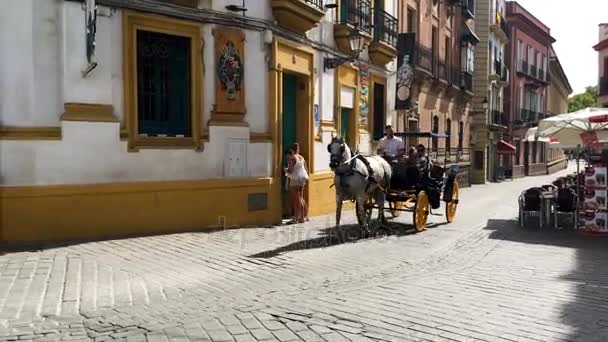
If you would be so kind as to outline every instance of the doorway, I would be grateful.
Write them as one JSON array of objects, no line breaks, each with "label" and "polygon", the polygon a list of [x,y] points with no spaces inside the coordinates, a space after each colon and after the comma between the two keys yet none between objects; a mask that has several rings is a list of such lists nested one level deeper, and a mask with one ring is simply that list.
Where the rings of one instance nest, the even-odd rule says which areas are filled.
[{"label": "doorway", "polygon": [[[309,93],[308,76],[288,73],[283,73],[281,88],[282,93],[281,130],[281,164],[282,170],[288,166],[288,161],[287,154],[293,143],[298,142],[300,146],[300,152],[309,167],[308,171],[309,175],[313,172],[310,168],[311,163],[310,159],[312,154],[309,148],[310,128],[310,116]],[[288,179],[283,172],[281,185],[282,201],[282,218],[291,218],[293,215],[292,208],[289,198],[289,188]],[[305,200],[308,207],[308,188],[305,188],[304,193]]]}]

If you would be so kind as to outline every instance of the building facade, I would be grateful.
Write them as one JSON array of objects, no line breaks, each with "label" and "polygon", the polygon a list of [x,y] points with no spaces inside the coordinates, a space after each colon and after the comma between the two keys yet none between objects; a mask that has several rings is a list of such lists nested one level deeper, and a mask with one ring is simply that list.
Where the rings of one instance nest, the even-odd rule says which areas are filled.
[{"label": "building facade", "polygon": [[411,94],[413,105],[411,110],[397,111],[393,125],[400,131],[427,131],[449,136],[445,139],[431,139],[431,141],[412,139],[406,142],[410,146],[421,143],[426,145],[431,157],[439,164],[458,165],[460,170],[459,179],[462,185],[470,184],[470,152],[469,148],[471,120],[470,112],[473,93],[474,50],[479,40],[474,32],[475,9],[473,0],[450,0],[446,1],[432,0],[405,0],[398,3],[399,32],[415,33],[416,41],[414,68],[415,75]]},{"label": "building facade", "polygon": [[567,76],[560,62],[558,57],[553,48],[550,48],[549,61],[548,78],[549,86],[547,90],[547,111],[546,113],[547,117],[562,114],[568,112],[568,98],[573,92]]},{"label": "building facade", "polygon": [[548,62],[551,46],[555,40],[550,33],[550,29],[515,1],[507,1],[507,21],[511,27],[510,42],[507,48],[507,64],[512,73],[511,82],[507,89],[504,104],[505,111],[512,124],[509,131],[513,144],[516,148],[516,153],[512,168],[513,177],[519,177],[527,175],[537,175],[546,174],[546,167],[547,159],[545,142],[529,142],[525,139],[528,128],[536,126],[539,121],[546,117],[548,80]]},{"label": "building facade", "polygon": [[[285,200],[284,153],[293,142],[299,142],[309,167],[310,183],[305,190],[311,216],[335,211],[333,180],[326,147],[334,133],[344,135],[350,145],[364,152],[372,152],[385,124],[391,120],[394,95],[393,59],[396,55],[397,24],[395,0],[342,0],[329,7],[321,0],[246,1],[243,8],[223,0],[172,0],[163,2],[140,0],[54,1],[10,0],[3,4],[0,41],[12,48],[0,51],[0,159],[1,186],[0,190],[1,240],[49,240],[91,238],[196,230],[211,226],[277,224],[289,213]],[[366,44],[353,63],[350,41],[355,28]]]},{"label": "building facade", "polygon": [[599,31],[598,44],[593,47],[598,53],[598,107],[608,107],[608,23],[604,23],[599,25]]},{"label": "building facade", "polygon": [[471,145],[473,152],[472,182],[476,184],[483,184],[487,180],[494,181],[504,176],[504,165],[508,164],[513,153],[504,137],[508,129],[508,122],[503,109],[504,89],[509,83],[509,70],[505,62],[505,50],[509,40],[509,31],[506,19],[506,4],[504,0],[482,0],[476,2],[476,32],[480,39],[479,47],[475,52],[475,70],[473,82],[474,93],[473,122],[474,139]]},{"label": "building facade", "polygon": [[[563,68],[555,51],[551,47],[549,57],[549,63],[548,76],[549,86],[547,90],[547,106],[546,117],[562,114],[568,112],[568,98],[573,92],[567,76]],[[554,173],[567,167],[567,159],[563,149],[559,148],[553,148],[551,144],[545,144],[547,160],[546,161],[547,174]]]}]

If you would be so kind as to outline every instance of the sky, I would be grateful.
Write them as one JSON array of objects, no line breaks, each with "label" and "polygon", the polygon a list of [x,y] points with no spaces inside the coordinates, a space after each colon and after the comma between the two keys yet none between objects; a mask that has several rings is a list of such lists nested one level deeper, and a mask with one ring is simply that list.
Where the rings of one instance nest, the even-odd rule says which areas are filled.
[{"label": "sky", "polygon": [[608,23],[608,0],[516,0],[521,5],[551,29],[551,35],[557,40],[553,46],[563,67],[575,94],[584,91],[586,86],[597,85],[598,79],[598,58],[597,53],[592,47],[599,42],[598,24],[602,23]]}]

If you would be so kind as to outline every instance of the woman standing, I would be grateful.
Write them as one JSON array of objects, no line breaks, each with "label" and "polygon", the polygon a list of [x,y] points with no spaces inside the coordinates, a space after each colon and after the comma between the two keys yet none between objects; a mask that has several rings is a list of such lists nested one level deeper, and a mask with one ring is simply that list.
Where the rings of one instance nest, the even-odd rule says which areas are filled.
[{"label": "woman standing", "polygon": [[305,160],[300,153],[300,147],[298,143],[294,143],[290,150],[291,154],[288,162],[287,175],[289,179],[289,184],[290,198],[294,213],[294,220],[289,223],[302,223],[306,220],[308,220],[308,212],[304,196],[304,188],[308,180],[308,174]]}]

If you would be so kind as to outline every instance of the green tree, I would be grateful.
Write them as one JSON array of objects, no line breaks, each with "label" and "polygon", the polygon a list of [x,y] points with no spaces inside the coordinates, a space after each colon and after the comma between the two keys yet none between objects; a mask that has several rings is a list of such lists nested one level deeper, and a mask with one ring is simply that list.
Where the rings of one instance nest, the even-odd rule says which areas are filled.
[{"label": "green tree", "polygon": [[573,96],[569,98],[568,103],[568,111],[572,112],[589,107],[593,107],[597,106],[598,95],[598,91],[597,86],[587,86],[584,93],[580,93]]}]

